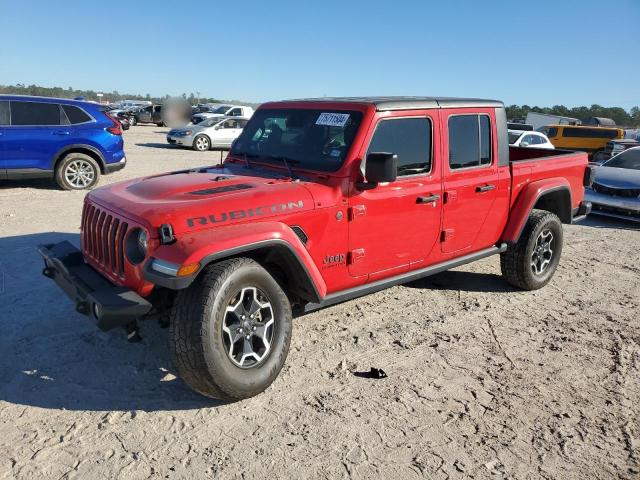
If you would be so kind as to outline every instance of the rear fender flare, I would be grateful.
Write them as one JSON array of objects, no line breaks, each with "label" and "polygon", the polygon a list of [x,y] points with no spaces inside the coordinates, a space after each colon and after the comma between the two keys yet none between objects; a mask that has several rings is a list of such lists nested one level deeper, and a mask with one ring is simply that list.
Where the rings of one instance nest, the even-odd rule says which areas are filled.
[{"label": "rear fender flare", "polygon": [[564,178],[559,177],[530,182],[519,194],[510,211],[509,218],[501,239],[502,242],[514,243],[518,241],[531,212],[540,201],[551,194],[558,194],[560,198],[567,198],[553,207],[553,209],[545,208],[557,214],[563,223],[571,223],[572,213],[572,201],[570,183]]}]

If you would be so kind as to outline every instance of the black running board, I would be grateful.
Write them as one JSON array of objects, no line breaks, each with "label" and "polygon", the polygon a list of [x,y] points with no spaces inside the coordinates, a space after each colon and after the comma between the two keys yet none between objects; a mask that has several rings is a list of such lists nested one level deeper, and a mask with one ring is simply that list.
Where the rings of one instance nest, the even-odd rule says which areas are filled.
[{"label": "black running board", "polygon": [[307,313],[379,291],[397,285],[414,281],[429,276],[478,260],[507,251],[507,243],[502,243],[501,245],[492,247],[470,254],[427,267],[417,270],[412,271],[349,289],[327,295],[320,303],[308,303],[300,313]]}]

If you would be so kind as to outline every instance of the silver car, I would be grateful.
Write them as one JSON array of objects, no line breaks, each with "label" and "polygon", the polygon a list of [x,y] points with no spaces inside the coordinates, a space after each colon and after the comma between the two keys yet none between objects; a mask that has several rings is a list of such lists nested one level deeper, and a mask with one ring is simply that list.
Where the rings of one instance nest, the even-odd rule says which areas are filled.
[{"label": "silver car", "polygon": [[611,158],[596,169],[594,181],[592,187],[586,189],[585,200],[592,203],[592,213],[610,216],[627,220],[640,221],[640,147],[635,147],[626,150]]},{"label": "silver car", "polygon": [[189,125],[182,128],[170,130],[167,134],[167,141],[171,144],[189,147],[199,151],[207,151],[213,148],[226,148],[230,147],[232,143],[241,133],[248,120],[244,118],[234,117],[213,117],[205,120],[195,125]]}]

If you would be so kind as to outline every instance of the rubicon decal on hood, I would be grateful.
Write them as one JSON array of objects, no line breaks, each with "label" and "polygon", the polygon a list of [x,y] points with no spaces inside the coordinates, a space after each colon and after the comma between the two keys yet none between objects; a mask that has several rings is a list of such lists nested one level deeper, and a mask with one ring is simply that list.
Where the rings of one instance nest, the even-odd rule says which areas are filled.
[{"label": "rubicon decal on hood", "polygon": [[305,203],[301,200],[284,203],[279,203],[267,206],[262,206],[241,210],[235,210],[223,213],[211,214],[207,216],[200,216],[187,219],[187,226],[191,228],[198,225],[217,224],[233,220],[237,220],[276,213],[282,213],[303,208]]}]

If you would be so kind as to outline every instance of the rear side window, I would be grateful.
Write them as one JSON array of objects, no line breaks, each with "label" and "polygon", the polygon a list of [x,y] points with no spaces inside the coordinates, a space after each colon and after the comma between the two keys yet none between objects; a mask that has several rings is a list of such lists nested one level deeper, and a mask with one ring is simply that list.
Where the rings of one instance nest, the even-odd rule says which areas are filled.
[{"label": "rear side window", "polygon": [[67,105],[63,105],[62,107],[65,113],[70,124],[78,124],[88,122],[92,120],[90,116],[85,112],[81,109],[75,106]]},{"label": "rear side window", "polygon": [[9,102],[7,101],[0,101],[0,125],[9,125],[10,121],[10,113]]},{"label": "rear side window", "polygon": [[449,143],[449,164],[451,169],[468,168],[491,164],[491,126],[489,117],[485,115],[456,115],[450,117],[448,121]]},{"label": "rear side window", "polygon": [[580,138],[616,138],[618,135],[618,131],[609,129],[599,128],[583,128],[565,127],[563,131],[563,137]]},{"label": "rear side window", "polygon": [[367,153],[380,152],[385,152],[397,154],[398,158],[397,176],[418,174],[429,172],[431,168],[431,123],[429,118],[403,118],[401,119],[390,119],[381,121],[377,126],[369,147]]},{"label": "rear side window", "polygon": [[15,101],[11,101],[11,124],[19,126],[46,126],[61,125],[61,110],[59,104],[49,103]]}]

